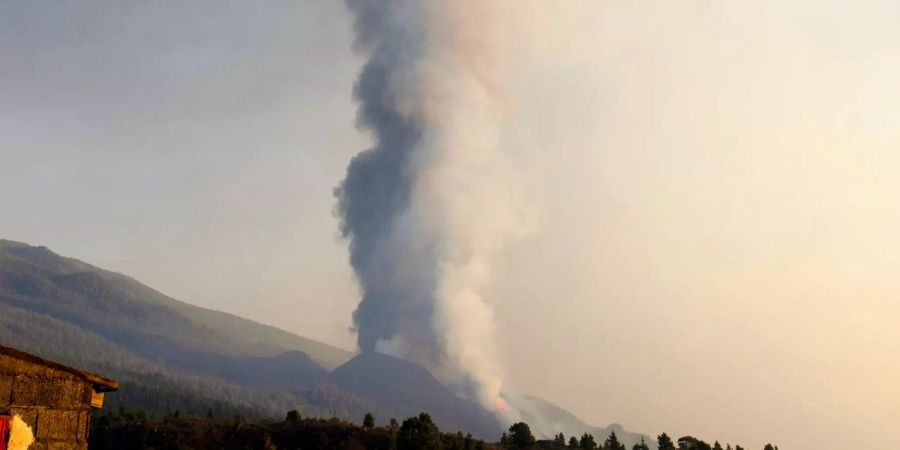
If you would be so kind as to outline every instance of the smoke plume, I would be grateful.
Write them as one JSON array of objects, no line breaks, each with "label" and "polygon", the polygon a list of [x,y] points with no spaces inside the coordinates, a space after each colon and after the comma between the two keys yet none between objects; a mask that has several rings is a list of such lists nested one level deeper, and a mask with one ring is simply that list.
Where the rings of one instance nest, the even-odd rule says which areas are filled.
[{"label": "smoke plume", "polygon": [[501,145],[499,130],[506,108],[497,88],[502,84],[503,54],[497,38],[501,14],[495,3],[478,0],[431,1],[399,0],[346,0],[355,18],[356,47],[367,59],[353,92],[359,104],[358,126],[371,132],[374,145],[356,156],[349,165],[345,179],[336,190],[343,235],[350,239],[351,262],[362,289],[362,298],[353,318],[362,352],[380,351],[409,359],[427,367],[490,409],[503,410],[500,371],[492,352],[493,310],[480,293],[490,278],[491,260],[510,238],[522,233],[521,187]]}]

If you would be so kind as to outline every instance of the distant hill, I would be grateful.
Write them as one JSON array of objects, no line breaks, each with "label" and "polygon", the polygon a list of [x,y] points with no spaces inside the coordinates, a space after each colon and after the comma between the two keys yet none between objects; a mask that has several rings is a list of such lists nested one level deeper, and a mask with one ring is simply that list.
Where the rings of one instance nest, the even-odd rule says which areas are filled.
[{"label": "distant hill", "polygon": [[[427,410],[444,431],[463,430],[481,438],[497,439],[503,429],[494,416],[475,403],[456,397],[424,368],[403,360],[379,354],[360,355],[229,314],[193,306],[164,295],[127,276],[111,272],[74,259],[62,257],[48,249],[0,239],[0,343],[118,379],[122,390],[107,397],[108,408],[137,407],[162,414],[180,411],[184,414],[203,415],[211,407],[217,416],[239,414],[253,418],[283,418],[287,410],[298,409],[304,416],[333,417],[357,421],[370,410],[381,424],[393,417],[399,420]],[[534,430],[546,437],[561,430],[568,436],[587,431],[604,438],[612,428],[628,443],[641,436],[613,427],[593,428],[562,409],[534,397],[523,397],[521,401],[528,406],[526,422],[550,424],[550,430]]]},{"label": "distant hill", "polygon": [[[354,356],[347,351],[226,313],[197,307],[166,296],[127,276],[98,268],[74,259],[61,257],[48,249],[0,239],[0,296],[6,296],[5,302],[21,308],[43,312],[55,317],[70,319],[115,341],[138,337],[147,352],[164,351],[163,342],[170,342],[193,350],[233,355],[272,356],[288,351],[301,351],[329,371]],[[145,341],[146,337],[162,339],[154,345]]]},{"label": "distant hill", "polygon": [[602,442],[614,431],[620,441],[624,443],[629,450],[634,444],[641,442],[642,437],[649,445],[656,439],[652,436],[626,431],[620,424],[612,424],[606,427],[597,427],[589,425],[571,413],[543,399],[532,396],[521,396],[513,398],[511,402],[518,406],[521,410],[523,421],[532,424],[535,433],[546,437],[561,432],[566,436],[579,436],[583,433],[587,432],[592,434],[598,442]]},{"label": "distant hill", "polygon": [[332,369],[352,358],[351,352],[225,313],[196,307],[168,297],[124,275],[104,270],[74,259],[62,257],[45,248],[0,239],[0,343],[117,378],[122,382],[122,391],[108,397],[111,405],[123,404],[138,405],[160,412],[178,409],[186,413],[203,413],[211,406],[223,413],[240,413],[252,416],[277,416],[291,409],[299,409],[308,414],[339,415],[353,399],[336,403],[341,407],[332,410],[324,401],[313,407],[307,398]]}]

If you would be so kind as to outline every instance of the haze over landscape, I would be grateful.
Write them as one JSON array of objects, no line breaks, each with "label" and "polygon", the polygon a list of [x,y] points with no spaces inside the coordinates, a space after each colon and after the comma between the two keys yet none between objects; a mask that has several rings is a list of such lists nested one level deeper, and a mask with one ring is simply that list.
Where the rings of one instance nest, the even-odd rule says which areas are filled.
[{"label": "haze over landscape", "polygon": [[[900,6],[887,1],[662,2],[497,0],[488,9],[489,27],[472,26],[473,43],[490,42],[503,67],[474,66],[490,72],[492,137],[507,166],[477,179],[515,189],[514,227],[496,226],[505,245],[490,251],[491,277],[479,279],[481,300],[493,311],[493,329],[486,341],[506,393],[537,394],[594,425],[620,423],[633,432],[695,436],[758,448],[771,441],[785,448],[892,448],[889,433],[900,419],[900,331],[891,322],[900,312],[900,182],[894,173],[900,165]],[[76,5],[37,1],[0,3],[0,238],[36,245],[126,275],[181,301],[250,319],[337,347],[308,356],[330,371],[347,361],[358,344],[352,317],[362,295],[351,266],[336,193],[355,154],[378,143],[366,129],[358,129],[353,87],[369,54],[355,45],[354,16],[343,2],[191,2],[185,3],[92,1]],[[309,366],[302,360],[280,360],[363,395],[352,377]],[[258,346],[270,351],[309,351],[306,342],[278,335]],[[464,218],[474,229],[492,224],[498,209],[486,208]],[[483,23],[457,10],[460,16],[434,22],[451,30]],[[201,331],[178,340],[188,351],[207,352]],[[46,282],[64,287],[79,265],[46,275]],[[435,117],[486,122],[477,110]],[[248,374],[224,371],[204,375],[239,383]],[[139,288],[129,299],[169,304]],[[184,317],[214,317],[177,305]],[[99,280],[75,279],[79,293]],[[452,202],[438,211],[459,218]],[[437,225],[425,231],[461,235]]]}]

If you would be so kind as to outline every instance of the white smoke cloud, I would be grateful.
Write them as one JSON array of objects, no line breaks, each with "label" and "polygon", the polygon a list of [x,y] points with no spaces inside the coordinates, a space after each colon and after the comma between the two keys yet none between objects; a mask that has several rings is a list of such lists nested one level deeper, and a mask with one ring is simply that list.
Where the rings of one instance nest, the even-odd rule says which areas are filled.
[{"label": "white smoke cloud", "polygon": [[478,1],[428,2],[399,0],[375,2],[349,1],[348,5],[357,17],[358,48],[370,57],[357,85],[361,123],[375,133],[375,147],[359,155],[348,168],[348,175],[338,191],[344,232],[351,240],[351,258],[365,295],[354,317],[362,351],[378,350],[422,363],[490,409],[502,408],[502,377],[493,345],[493,308],[481,293],[490,280],[493,260],[511,240],[528,232],[533,221],[523,177],[515,166],[516,149],[501,145],[501,127],[510,109],[502,92],[505,65],[502,3]]}]

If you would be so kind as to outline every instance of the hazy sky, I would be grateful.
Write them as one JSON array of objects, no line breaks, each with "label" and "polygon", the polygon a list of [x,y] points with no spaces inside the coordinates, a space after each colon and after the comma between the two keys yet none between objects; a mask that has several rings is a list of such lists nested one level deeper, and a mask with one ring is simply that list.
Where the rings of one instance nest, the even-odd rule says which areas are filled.
[{"label": "hazy sky", "polygon": [[[506,144],[520,150],[522,171],[532,178],[536,231],[505,254],[490,290],[508,383],[518,390],[540,394],[596,424],[618,422],[635,431],[697,436],[759,448],[769,439],[783,448],[891,448],[890,435],[900,419],[900,329],[894,323],[900,312],[900,151],[900,6],[891,1],[687,1],[547,1],[511,10],[516,73],[506,83],[511,115],[503,131]],[[59,2],[23,0],[0,2],[0,236],[51,247],[58,252],[129,274],[181,300],[238,314],[349,348],[355,343],[348,329],[357,294],[337,227],[332,194],[351,156],[367,145],[367,137],[354,128],[355,107],[349,95],[361,61],[351,52],[352,30],[340,1],[203,2]]]}]

